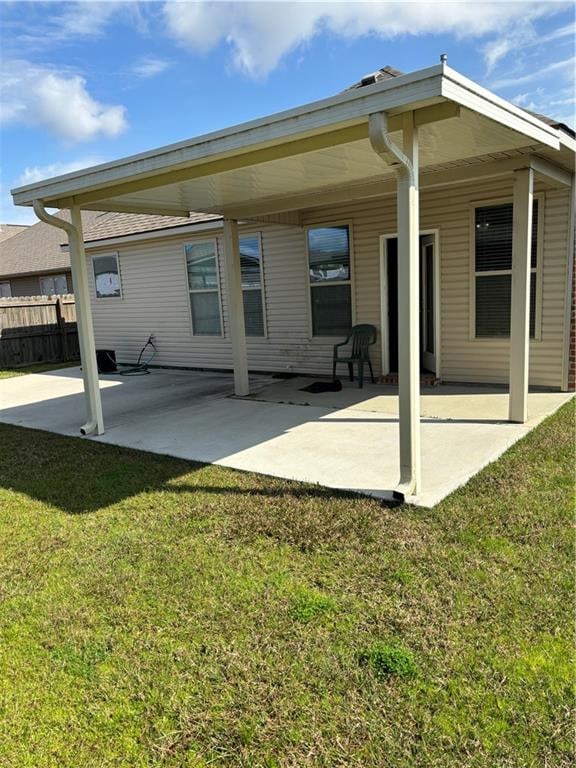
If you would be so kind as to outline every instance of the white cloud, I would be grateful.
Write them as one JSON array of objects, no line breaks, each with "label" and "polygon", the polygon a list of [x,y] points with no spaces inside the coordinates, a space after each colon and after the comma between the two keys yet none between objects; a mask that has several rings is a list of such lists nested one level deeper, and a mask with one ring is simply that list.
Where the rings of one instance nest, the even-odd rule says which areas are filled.
[{"label": "white cloud", "polygon": [[492,72],[498,63],[513,51],[522,51],[539,46],[548,46],[549,43],[566,38],[574,39],[576,32],[576,25],[572,23],[556,29],[545,35],[537,34],[531,24],[525,20],[521,20],[504,33],[484,46],[484,56],[487,66],[488,75]]},{"label": "white cloud", "polygon": [[149,56],[139,59],[132,67],[132,72],[137,76],[143,78],[149,78],[160,74],[170,68],[171,64],[163,59]]},{"label": "white cloud", "polygon": [[[169,34],[181,44],[197,52],[206,52],[223,42],[231,48],[234,63],[236,67],[254,77],[265,76],[277,66],[282,57],[323,32],[350,39],[370,35],[388,39],[403,35],[413,35],[450,33],[460,37],[478,37],[499,31],[516,22],[524,26],[541,16],[557,12],[563,4],[539,2],[508,2],[500,0],[447,2],[441,1],[384,2],[377,0],[362,2],[287,2],[270,0],[266,2],[167,2],[164,6],[164,16]],[[496,50],[492,55],[497,60],[501,53]]]},{"label": "white cloud", "polygon": [[59,28],[61,36],[96,36],[102,33],[106,25],[117,12],[128,4],[111,0],[104,2],[100,0],[96,2],[80,2],[68,3],[62,13],[55,16],[54,23]]},{"label": "white cloud", "polygon": [[26,167],[16,182],[16,186],[23,186],[57,176],[64,175],[72,172],[90,167],[105,162],[101,157],[90,156],[78,160],[67,162],[56,162],[41,166]]},{"label": "white cloud", "polygon": [[519,85],[537,80],[543,80],[545,76],[557,72],[570,74],[574,72],[574,67],[576,63],[576,57],[571,57],[567,59],[551,63],[546,66],[540,68],[536,68],[524,75],[500,79],[493,82],[491,87],[495,89],[501,89]]},{"label": "white cloud", "polygon": [[100,136],[114,137],[124,131],[127,126],[124,106],[118,105],[109,106],[96,101],[87,90],[85,78],[72,72],[60,72],[24,61],[4,62],[1,82],[3,95],[0,117],[3,122],[18,122],[46,127],[49,131],[63,139],[74,142],[90,140]]}]

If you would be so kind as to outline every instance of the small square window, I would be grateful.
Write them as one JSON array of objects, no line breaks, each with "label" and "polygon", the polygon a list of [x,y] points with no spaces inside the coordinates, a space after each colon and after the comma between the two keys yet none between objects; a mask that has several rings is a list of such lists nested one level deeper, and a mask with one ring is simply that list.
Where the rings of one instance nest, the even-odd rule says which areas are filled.
[{"label": "small square window", "polygon": [[122,296],[118,257],[117,253],[116,254],[100,255],[93,257],[93,267],[95,280],[96,298],[119,298]]}]

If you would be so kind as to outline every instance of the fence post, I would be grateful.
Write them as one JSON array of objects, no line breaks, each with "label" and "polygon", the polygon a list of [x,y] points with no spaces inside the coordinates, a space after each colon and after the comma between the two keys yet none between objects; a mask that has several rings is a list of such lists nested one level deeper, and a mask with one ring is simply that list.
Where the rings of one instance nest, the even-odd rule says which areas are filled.
[{"label": "fence post", "polygon": [[69,359],[69,355],[67,334],[66,321],[62,315],[61,300],[58,296],[55,306],[57,323],[59,327],[61,342],[61,354],[62,362],[67,362]]}]

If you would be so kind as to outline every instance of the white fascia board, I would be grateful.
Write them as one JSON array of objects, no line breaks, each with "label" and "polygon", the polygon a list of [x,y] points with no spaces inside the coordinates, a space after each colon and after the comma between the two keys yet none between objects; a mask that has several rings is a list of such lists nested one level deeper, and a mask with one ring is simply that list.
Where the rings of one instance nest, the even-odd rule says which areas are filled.
[{"label": "white fascia board", "polygon": [[560,149],[560,131],[526,112],[520,108],[479,85],[446,65],[444,69],[442,81],[442,95],[447,98],[459,104],[485,116],[540,143],[555,149]]},{"label": "white fascia board", "polygon": [[443,64],[349,91],[290,110],[140,154],[14,189],[12,193],[14,202],[19,205],[30,205],[34,199],[48,200],[73,196],[78,193],[101,188],[138,177],[174,170],[196,163],[223,157],[325,132],[332,129],[362,123],[371,112],[387,110],[393,113],[412,104],[441,99]]}]

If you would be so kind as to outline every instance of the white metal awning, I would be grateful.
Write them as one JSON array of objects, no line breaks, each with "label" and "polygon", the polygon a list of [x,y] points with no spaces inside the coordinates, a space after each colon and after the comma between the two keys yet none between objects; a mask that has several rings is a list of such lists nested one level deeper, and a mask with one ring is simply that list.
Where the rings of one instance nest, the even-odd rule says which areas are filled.
[{"label": "white metal awning", "polygon": [[384,182],[392,177],[392,170],[376,158],[368,139],[368,120],[370,113],[387,111],[393,138],[401,145],[401,135],[398,115],[409,110],[424,116],[420,131],[420,168],[422,173],[469,164],[473,158],[497,159],[502,153],[537,153],[565,167],[570,161],[569,136],[459,75],[445,64],[345,92],[328,99],[180,143],[16,189],[12,192],[16,205],[31,205],[36,198],[47,206],[62,208],[77,206],[87,209],[186,215],[189,210],[219,213],[229,216],[248,215],[251,210],[289,210],[298,207],[302,197],[319,195],[339,187],[350,188]]}]

